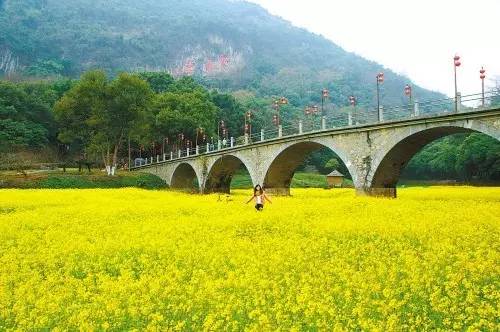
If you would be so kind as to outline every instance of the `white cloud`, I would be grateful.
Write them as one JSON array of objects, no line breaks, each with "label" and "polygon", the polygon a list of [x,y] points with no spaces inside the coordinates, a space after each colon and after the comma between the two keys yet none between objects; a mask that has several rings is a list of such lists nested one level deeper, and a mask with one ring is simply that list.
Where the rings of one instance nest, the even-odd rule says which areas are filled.
[{"label": "white cloud", "polygon": [[407,74],[413,81],[424,87],[452,95],[454,90],[453,85],[453,57],[457,52],[462,58],[462,65],[459,69],[458,79],[459,87],[463,94],[479,92],[480,88],[479,69],[483,65],[487,71],[487,77],[500,76],[500,45],[497,41],[500,0],[478,0],[474,1],[438,0],[403,1],[399,0],[346,0],[342,1],[330,0],[249,0],[263,6],[271,12],[313,32],[321,34],[349,51],[378,62],[398,72]]}]

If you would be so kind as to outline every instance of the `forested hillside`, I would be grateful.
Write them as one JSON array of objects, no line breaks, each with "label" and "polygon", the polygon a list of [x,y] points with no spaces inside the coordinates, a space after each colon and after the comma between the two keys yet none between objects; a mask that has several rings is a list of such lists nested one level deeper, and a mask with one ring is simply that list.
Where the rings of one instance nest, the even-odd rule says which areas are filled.
[{"label": "forested hillside", "polygon": [[[4,0],[1,6],[0,19],[0,70],[4,75],[20,77],[42,77],[58,75],[77,77],[82,71],[99,68],[115,74],[120,71],[170,71],[174,76],[193,75],[208,86],[226,90],[246,90],[258,96],[285,95],[294,106],[302,106],[319,101],[321,88],[330,88],[333,104],[348,105],[348,96],[355,95],[361,104],[374,103],[375,75],[383,69],[387,78],[382,88],[382,98],[385,104],[399,104],[404,101],[403,86],[410,81],[377,64],[345,51],[324,38],[295,27],[283,20],[271,15],[260,6],[242,1],[214,0],[64,0]],[[441,95],[414,87],[415,94],[422,99],[436,98]]]}]

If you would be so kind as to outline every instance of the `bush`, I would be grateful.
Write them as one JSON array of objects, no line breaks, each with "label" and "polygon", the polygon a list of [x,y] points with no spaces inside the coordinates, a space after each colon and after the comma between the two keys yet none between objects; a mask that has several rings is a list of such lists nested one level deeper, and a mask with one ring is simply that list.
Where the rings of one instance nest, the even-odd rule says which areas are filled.
[{"label": "bush", "polygon": [[157,176],[151,174],[139,173],[130,173],[122,174],[112,177],[101,175],[73,174],[68,174],[54,173],[56,174],[32,175],[23,178],[17,177],[7,178],[0,181],[0,188],[19,188],[42,189],[80,189],[103,188],[112,188],[135,187],[146,189],[160,189],[167,188],[166,182]]}]

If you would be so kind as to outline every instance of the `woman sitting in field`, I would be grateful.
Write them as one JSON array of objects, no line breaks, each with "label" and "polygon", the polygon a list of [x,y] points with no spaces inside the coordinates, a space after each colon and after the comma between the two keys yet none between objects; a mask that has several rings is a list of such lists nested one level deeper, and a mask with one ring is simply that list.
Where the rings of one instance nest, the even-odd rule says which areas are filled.
[{"label": "woman sitting in field", "polygon": [[252,197],[247,201],[247,204],[253,200],[255,200],[256,205],[255,206],[256,210],[258,211],[262,211],[264,207],[265,200],[266,200],[270,203],[272,203],[271,201],[265,193],[263,189],[260,185],[256,185],[254,188],[254,193]]}]

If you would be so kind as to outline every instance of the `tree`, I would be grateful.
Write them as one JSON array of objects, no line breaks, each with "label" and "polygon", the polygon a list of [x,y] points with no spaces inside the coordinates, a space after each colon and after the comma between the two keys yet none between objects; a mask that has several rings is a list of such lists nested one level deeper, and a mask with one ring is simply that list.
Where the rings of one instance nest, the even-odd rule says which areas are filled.
[{"label": "tree", "polygon": [[70,143],[77,141],[82,142],[88,152],[99,154],[102,158],[107,171],[108,175],[114,175],[116,170],[119,151],[125,139],[143,122],[151,102],[152,92],[147,82],[134,75],[123,73],[110,83],[103,71],[93,71],[84,75],[79,83],[72,88],[55,107],[56,116],[62,128],[58,138],[63,142]]},{"label": "tree", "polygon": [[146,81],[150,86],[152,90],[156,93],[160,93],[168,91],[171,86],[175,81],[173,77],[169,74],[164,72],[144,72],[138,74],[140,78]]},{"label": "tree", "polygon": [[153,109],[155,115],[154,132],[158,133],[164,137],[168,137],[175,139],[178,134],[183,133],[186,138],[196,139],[196,128],[203,128],[207,135],[214,135],[216,128],[216,118],[218,110],[211,100],[206,92],[196,91],[182,93],[174,92],[168,92],[158,95],[155,99]]},{"label": "tree", "polygon": [[[239,103],[236,100],[232,95],[228,94],[221,94],[215,91],[211,93],[211,98],[213,102],[219,109],[217,116],[217,120],[224,120],[227,124],[226,126],[230,135],[236,137],[243,136],[244,130],[244,124],[245,108]],[[256,114],[252,114],[252,121]]]},{"label": "tree", "polygon": [[324,168],[327,169],[331,172],[338,169],[340,165],[340,163],[336,158],[332,158],[325,163]]},{"label": "tree", "polygon": [[46,146],[55,134],[55,127],[52,115],[51,109],[57,98],[51,84],[47,83],[26,83],[16,84],[4,81],[0,81],[0,150],[6,150],[13,151],[17,149],[38,149]]}]

